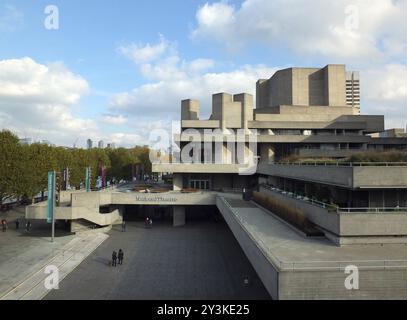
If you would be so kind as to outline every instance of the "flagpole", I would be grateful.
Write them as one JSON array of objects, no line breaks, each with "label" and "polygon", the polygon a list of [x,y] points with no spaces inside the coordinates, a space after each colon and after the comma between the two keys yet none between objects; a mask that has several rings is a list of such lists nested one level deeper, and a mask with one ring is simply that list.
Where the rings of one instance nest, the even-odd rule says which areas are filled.
[{"label": "flagpole", "polygon": [[56,174],[54,170],[53,175],[53,186],[52,197],[53,195],[52,204],[53,202],[52,209],[52,229],[51,242],[54,242],[55,234],[55,214],[56,196]]}]

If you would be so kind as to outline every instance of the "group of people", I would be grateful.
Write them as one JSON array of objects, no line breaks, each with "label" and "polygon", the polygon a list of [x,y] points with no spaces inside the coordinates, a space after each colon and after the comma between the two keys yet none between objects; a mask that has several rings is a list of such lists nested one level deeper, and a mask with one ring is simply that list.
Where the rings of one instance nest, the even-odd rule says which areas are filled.
[{"label": "group of people", "polygon": [[[4,232],[6,232],[8,228],[8,224],[6,219],[1,220],[2,230]],[[31,227],[31,222],[29,221],[27,221],[25,226],[25,230],[28,232],[30,231]],[[18,230],[19,230],[20,224],[20,219],[16,219],[15,222],[15,229]]]},{"label": "group of people", "polygon": [[117,266],[117,262],[119,265],[123,265],[124,253],[122,249],[119,249],[118,253],[115,251],[113,251],[112,256],[112,266],[115,267]]}]

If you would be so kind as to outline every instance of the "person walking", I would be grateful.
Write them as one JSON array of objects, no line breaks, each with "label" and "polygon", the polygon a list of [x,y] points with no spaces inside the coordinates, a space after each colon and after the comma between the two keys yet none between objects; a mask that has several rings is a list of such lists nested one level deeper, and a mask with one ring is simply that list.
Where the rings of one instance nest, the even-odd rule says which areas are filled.
[{"label": "person walking", "polygon": [[19,229],[20,222],[18,218],[17,220],[16,218],[15,223],[16,230],[20,230]]},{"label": "person walking", "polygon": [[150,224],[150,221],[148,220],[150,220],[148,216],[145,221],[145,227],[148,228]]},{"label": "person walking", "polygon": [[118,256],[118,264],[121,265],[123,264],[124,254],[123,250],[121,249],[119,249]]},{"label": "person walking", "polygon": [[2,231],[5,232],[6,232],[7,228],[7,222],[4,218],[2,221]]},{"label": "person walking", "polygon": [[117,266],[117,255],[116,251],[113,251],[112,256],[112,266],[115,267]]},{"label": "person walking", "polygon": [[152,228],[153,222],[152,218],[150,218],[149,222],[150,228]]},{"label": "person walking", "polygon": [[26,224],[26,231],[29,232],[31,228],[31,223],[29,220]]},{"label": "person walking", "polygon": [[123,219],[122,226],[122,232],[125,232],[126,230],[126,223]]}]

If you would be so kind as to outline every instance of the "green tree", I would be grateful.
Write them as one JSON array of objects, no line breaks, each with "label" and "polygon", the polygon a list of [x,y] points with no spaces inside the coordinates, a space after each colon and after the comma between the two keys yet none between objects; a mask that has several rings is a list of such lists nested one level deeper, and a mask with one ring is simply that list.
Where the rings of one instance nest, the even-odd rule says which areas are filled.
[{"label": "green tree", "polygon": [[23,146],[24,154],[23,158],[25,163],[24,167],[22,170],[24,173],[24,177],[20,192],[21,192],[26,196],[34,201],[34,197],[39,193],[47,190],[48,184],[48,172],[54,170],[57,172],[58,167],[57,165],[56,148],[54,148],[44,144],[33,144],[29,146]]},{"label": "green tree", "polygon": [[6,200],[13,198],[18,198],[19,194],[19,186],[21,182],[21,174],[20,170],[22,166],[21,148],[18,137],[11,132],[7,130],[0,131],[0,205]]}]

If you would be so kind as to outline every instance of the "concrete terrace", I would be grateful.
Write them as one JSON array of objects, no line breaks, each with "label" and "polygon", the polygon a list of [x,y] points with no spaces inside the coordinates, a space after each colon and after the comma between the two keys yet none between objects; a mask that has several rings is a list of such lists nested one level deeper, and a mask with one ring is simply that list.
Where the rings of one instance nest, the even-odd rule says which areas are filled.
[{"label": "concrete terrace", "polygon": [[[297,231],[269,212],[251,203],[225,197],[218,197],[217,204],[232,231],[271,295],[273,299],[407,299],[407,293],[407,245],[357,245],[338,247],[325,238],[306,238]],[[360,276],[360,290],[347,290],[343,284],[347,276],[344,272],[345,268],[350,265],[358,266]]]}]

